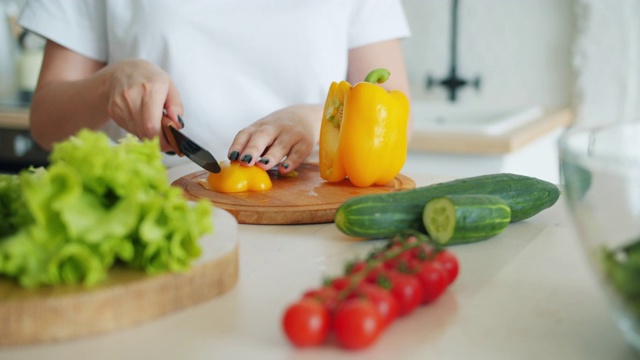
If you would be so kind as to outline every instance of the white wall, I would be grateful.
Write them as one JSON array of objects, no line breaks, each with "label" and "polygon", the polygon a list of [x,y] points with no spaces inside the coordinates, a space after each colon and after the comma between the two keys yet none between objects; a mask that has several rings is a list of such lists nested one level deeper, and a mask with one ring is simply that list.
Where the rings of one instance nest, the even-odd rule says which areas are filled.
[{"label": "white wall", "polygon": [[15,76],[17,56],[17,48],[16,41],[13,36],[12,30],[8,21],[8,16],[17,16],[19,10],[23,3],[16,0],[0,0],[0,100],[5,98],[14,96],[16,91],[16,76]]},{"label": "white wall", "polygon": [[577,76],[576,86],[577,118],[581,125],[600,124],[617,121],[640,121],[640,0],[577,0],[578,36],[575,43],[575,54],[574,63]]},{"label": "white wall", "polygon": [[[479,92],[468,88],[459,93],[460,105],[481,106],[490,108],[535,105],[553,108],[567,106],[573,102],[574,78],[572,68],[572,53],[575,30],[575,0],[459,0],[458,31],[458,68],[460,76],[467,78],[481,76],[482,87]],[[417,101],[447,102],[444,89],[425,90],[425,80],[428,73],[441,78],[447,75],[449,67],[450,0],[402,0],[414,35],[404,43],[409,74],[412,84],[413,99]]]}]

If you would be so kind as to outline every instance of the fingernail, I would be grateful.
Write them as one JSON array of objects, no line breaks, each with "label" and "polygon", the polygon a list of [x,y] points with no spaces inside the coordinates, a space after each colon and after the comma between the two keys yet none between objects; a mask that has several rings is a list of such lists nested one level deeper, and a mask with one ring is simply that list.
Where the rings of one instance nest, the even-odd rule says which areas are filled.
[{"label": "fingernail", "polygon": [[177,115],[178,120],[180,123],[183,128],[185,125],[183,120],[181,116],[179,115]]},{"label": "fingernail", "polygon": [[258,161],[266,165],[267,164],[271,161],[268,158],[264,157],[259,160]]},{"label": "fingernail", "polygon": [[229,159],[233,161],[237,160],[239,156],[239,152],[237,151],[232,151],[229,156]]},{"label": "fingernail", "polygon": [[176,153],[172,151],[168,151],[164,153],[171,156],[177,155],[176,154]]},{"label": "fingernail", "polygon": [[289,164],[287,163],[283,163],[281,166],[285,169],[288,169],[289,168]]},{"label": "fingernail", "polygon": [[246,163],[250,163],[252,159],[252,156],[248,154],[247,154],[243,156],[241,160],[242,161]]}]

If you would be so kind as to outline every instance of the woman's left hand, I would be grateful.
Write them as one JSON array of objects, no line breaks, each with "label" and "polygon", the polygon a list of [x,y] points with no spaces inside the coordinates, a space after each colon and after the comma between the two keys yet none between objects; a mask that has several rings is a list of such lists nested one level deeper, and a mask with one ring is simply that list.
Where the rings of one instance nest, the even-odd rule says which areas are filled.
[{"label": "woman's left hand", "polygon": [[323,108],[321,105],[294,105],[274,112],[243,129],[237,134],[229,150],[228,156],[229,160],[239,160],[242,165],[247,166],[255,165],[265,170],[270,169],[277,165],[280,173],[285,174],[297,168],[311,153],[318,140]]}]

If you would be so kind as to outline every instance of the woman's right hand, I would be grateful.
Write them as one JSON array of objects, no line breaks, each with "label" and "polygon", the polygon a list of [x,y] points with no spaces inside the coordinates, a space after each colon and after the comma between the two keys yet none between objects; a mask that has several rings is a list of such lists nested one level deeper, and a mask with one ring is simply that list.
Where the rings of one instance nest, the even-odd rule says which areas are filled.
[{"label": "woman's right hand", "polygon": [[157,66],[145,60],[126,60],[107,65],[102,62],[81,55],[51,41],[47,41],[39,78],[30,109],[30,128],[33,138],[46,149],[51,149],[54,143],[64,140],[83,128],[98,129],[102,128],[106,122],[112,119],[125,130],[141,138],[159,137],[161,149],[165,151],[171,150],[161,133],[161,121],[165,109],[169,118],[180,128],[178,115],[183,113],[183,106],[175,85],[167,73]]},{"label": "woman's right hand", "polygon": [[107,111],[110,117],[124,129],[142,139],[152,138],[158,136],[162,152],[172,150],[162,134],[161,123],[164,109],[169,118],[173,120],[178,128],[182,128],[177,116],[183,114],[183,106],[178,92],[169,75],[156,65],[143,60],[126,60],[109,65],[105,70],[109,73],[108,80],[109,97],[107,105]]}]

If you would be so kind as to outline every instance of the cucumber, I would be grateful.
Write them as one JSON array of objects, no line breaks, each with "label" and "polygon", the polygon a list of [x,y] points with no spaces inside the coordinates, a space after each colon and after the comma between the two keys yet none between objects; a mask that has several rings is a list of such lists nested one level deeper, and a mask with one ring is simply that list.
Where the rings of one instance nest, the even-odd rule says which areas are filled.
[{"label": "cucumber", "polygon": [[497,235],[506,229],[511,219],[511,211],[506,202],[499,197],[492,195],[450,195],[432,199],[427,202],[423,211],[423,223],[429,236],[434,240],[443,245],[453,245],[469,243],[484,240]]},{"label": "cucumber", "polygon": [[459,179],[403,191],[357,196],[348,199],[339,206],[334,217],[335,224],[340,231],[350,236],[366,238],[387,238],[405,230],[411,230],[426,231],[422,219],[422,214],[426,202],[434,198],[450,195],[469,194],[496,195],[506,202],[511,210],[511,223],[532,217],[541,211],[554,205],[560,196],[560,192],[557,186],[549,182],[532,177],[514,174],[499,173]]}]

